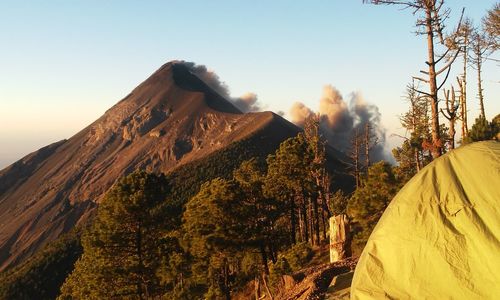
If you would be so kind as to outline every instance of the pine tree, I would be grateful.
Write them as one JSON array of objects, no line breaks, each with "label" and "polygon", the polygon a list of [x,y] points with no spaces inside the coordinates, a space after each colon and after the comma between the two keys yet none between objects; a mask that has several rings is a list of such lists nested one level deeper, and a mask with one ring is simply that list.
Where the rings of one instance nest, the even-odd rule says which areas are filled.
[{"label": "pine tree", "polygon": [[310,175],[314,181],[315,185],[316,191],[313,195],[312,201],[313,207],[314,228],[315,232],[316,242],[319,243],[320,237],[320,222],[323,234],[323,239],[326,239],[327,225],[327,221],[331,215],[328,205],[329,201],[330,187],[330,182],[326,167],[326,141],[320,133],[320,118],[319,114],[314,114],[306,119],[304,127],[304,136],[305,140],[308,145],[308,150],[311,154],[312,161],[310,163]]},{"label": "pine tree", "polygon": [[486,120],[481,114],[475,121],[470,131],[468,136],[463,141],[464,144],[466,144],[474,142],[495,139],[498,134],[498,122],[494,120],[498,120],[498,114],[491,123]]},{"label": "pine tree", "polygon": [[347,213],[352,219],[355,229],[354,244],[358,250],[362,249],[375,225],[399,188],[399,183],[396,178],[391,166],[386,162],[381,161],[372,165],[369,169],[367,178],[363,180],[363,184],[361,188],[356,189],[347,206]]},{"label": "pine tree", "polygon": [[65,282],[61,289],[61,299],[93,299],[128,298],[143,299],[162,295],[163,291],[155,273],[162,259],[160,250],[162,209],[160,203],[165,200],[167,184],[165,177],[141,172],[134,172],[114,185],[106,195],[98,209],[97,215],[91,227],[83,233],[82,242],[84,251],[82,256],[77,262],[74,270]]},{"label": "pine tree", "polygon": [[308,241],[310,237],[310,227],[308,215],[308,203],[315,186],[314,180],[310,177],[310,166],[313,158],[303,135],[300,134],[296,137],[287,139],[280,146],[274,155],[269,155],[267,160],[268,168],[265,185],[265,192],[269,197],[273,197],[282,201],[287,208],[290,233],[290,243],[295,244],[298,238],[302,241]]},{"label": "pine tree", "polygon": [[268,276],[269,272],[267,263],[269,259],[275,260],[277,255],[277,251],[286,240],[282,237],[286,235],[283,226],[279,222],[282,217],[285,210],[283,202],[271,197],[266,197],[264,193],[265,176],[266,176],[264,168],[255,158],[242,163],[239,168],[234,171],[234,179],[238,184],[242,192],[242,199],[234,208],[229,217],[236,219],[242,225],[240,237],[241,237],[241,245],[248,249],[255,250],[261,253],[262,269]]},{"label": "pine tree", "polygon": [[185,247],[196,260],[191,267],[195,284],[206,286],[205,299],[229,299],[234,283],[231,279],[233,266],[238,263],[234,254],[240,245],[234,238],[241,230],[241,224],[230,216],[234,206],[244,197],[235,181],[217,178],[202,185],[199,192],[187,203],[183,218],[183,227]]}]

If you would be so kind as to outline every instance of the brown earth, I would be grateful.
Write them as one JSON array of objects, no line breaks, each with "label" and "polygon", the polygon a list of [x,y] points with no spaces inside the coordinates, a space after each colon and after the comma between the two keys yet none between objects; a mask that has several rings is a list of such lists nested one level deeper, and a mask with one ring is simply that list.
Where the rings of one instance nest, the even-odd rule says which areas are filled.
[{"label": "brown earth", "polygon": [[210,155],[236,141],[260,134],[275,135],[282,140],[296,134],[299,129],[273,112],[249,113],[243,114],[230,102],[215,92],[196,76],[181,62],[170,62],[163,66],[96,121],[69,139],[56,142],[28,155],[15,163],[0,171],[0,271],[21,262],[43,246],[85,220],[108,189],[118,178],[139,168],[153,172],[168,172],[182,165]]},{"label": "brown earth", "polygon": [[[297,272],[292,275],[286,275],[282,276],[281,282],[272,295],[272,299],[277,300],[311,300],[329,299],[340,299],[349,293],[350,280],[342,279],[348,282],[342,282],[342,286],[346,291],[339,292],[332,288],[331,284],[334,278],[352,274],[359,258],[349,258],[344,260],[333,263],[322,264],[311,266]],[[238,300],[255,299],[255,281],[251,280],[242,290],[231,297],[233,299]],[[271,299],[267,291],[261,286],[259,296],[261,300]],[[335,286],[336,289],[340,288]]]},{"label": "brown earth", "polygon": [[294,274],[293,276],[294,284],[288,283],[289,289],[284,290],[282,294],[276,296],[275,299],[292,300],[308,300],[323,299],[333,278],[338,275],[350,272],[355,268],[357,262],[357,258],[353,258],[333,263],[329,263],[308,268]]}]

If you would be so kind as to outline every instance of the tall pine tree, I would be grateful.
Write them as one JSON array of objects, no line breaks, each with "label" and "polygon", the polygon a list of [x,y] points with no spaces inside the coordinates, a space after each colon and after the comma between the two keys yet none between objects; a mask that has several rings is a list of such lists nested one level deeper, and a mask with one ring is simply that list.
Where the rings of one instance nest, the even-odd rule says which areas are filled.
[{"label": "tall pine tree", "polygon": [[162,295],[163,291],[160,286],[156,271],[161,261],[161,252],[159,251],[161,240],[162,209],[160,208],[166,194],[167,182],[164,176],[158,176],[142,172],[134,172],[121,180],[111,188],[103,200],[98,209],[97,215],[91,227],[84,232],[82,239],[84,252],[82,256],[77,262],[74,270],[62,286],[60,299],[108,299],[112,298],[137,299],[145,299]]}]

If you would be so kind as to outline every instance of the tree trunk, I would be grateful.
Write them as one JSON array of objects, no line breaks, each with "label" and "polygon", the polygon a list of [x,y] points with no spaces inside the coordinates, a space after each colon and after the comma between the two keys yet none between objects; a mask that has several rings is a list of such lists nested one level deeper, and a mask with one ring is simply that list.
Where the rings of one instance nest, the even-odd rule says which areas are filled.
[{"label": "tree trunk", "polygon": [[271,244],[272,245],[268,245],[268,248],[271,260],[274,263],[276,263],[277,259],[276,260],[276,255],[273,245]]},{"label": "tree trunk", "polygon": [[261,254],[262,262],[265,274],[268,275],[269,275],[268,260],[267,256],[267,252],[266,252],[264,244],[261,244],[260,246],[260,250]]},{"label": "tree trunk", "polygon": [[438,99],[438,93],[436,73],[435,67],[436,63],[435,64],[434,42],[433,19],[432,12],[435,5],[427,5],[425,9],[426,11],[426,28],[427,32],[428,54],[428,64],[429,82],[431,106],[431,127],[432,141],[431,154],[434,159],[439,157],[442,153],[442,143],[440,137],[440,133]]},{"label": "tree trunk", "polygon": [[312,206],[313,211],[314,227],[314,232],[315,236],[316,244],[319,245],[320,239],[320,228],[319,215],[317,198],[315,197],[311,198],[311,199],[313,203],[313,208]]},{"label": "tree trunk", "polygon": [[306,241],[306,243],[309,239],[308,220],[307,215],[307,206],[306,201],[304,195],[302,198],[301,209],[303,225],[304,232],[303,241]]},{"label": "tree trunk", "polygon": [[326,222],[326,217],[325,215],[326,213],[322,208],[321,213],[321,221],[323,237],[323,240],[326,240],[327,236],[326,231],[327,231]]},{"label": "tree trunk", "polygon": [[[311,201],[308,201],[307,203],[306,212],[307,216],[308,214],[307,223],[307,231],[308,229],[310,234],[311,240],[311,245],[314,245],[314,229],[313,224],[314,220],[312,212]],[[307,241],[309,241],[308,239]]]},{"label": "tree trunk", "polygon": [[478,93],[480,105],[480,112],[482,117],[486,119],[485,113],[484,102],[481,73],[482,71],[482,56],[480,52],[481,51],[478,51],[476,60],[478,84]]},{"label": "tree trunk", "polygon": [[304,225],[304,219],[302,206],[301,204],[298,210],[298,224],[299,228],[298,237],[299,242],[303,242],[305,234],[303,233],[305,232]]},{"label": "tree trunk", "polygon": [[[416,109],[417,111],[416,105],[416,101],[415,99],[411,99],[411,106],[412,126],[412,133],[414,136],[417,130],[417,114]],[[411,146],[414,151],[414,155],[416,171],[417,173],[419,172],[421,168],[419,148]]]},{"label": "tree trunk", "polygon": [[224,283],[224,287],[223,291],[225,295],[226,300],[231,300],[230,294],[229,283],[229,271],[227,263],[227,261],[225,261],[223,269]]},{"label": "tree trunk", "polygon": [[368,121],[365,125],[365,168],[366,174],[368,173],[368,169],[370,165],[370,158],[369,154],[370,148],[370,124]]},{"label": "tree trunk", "polygon": [[330,198],[330,179],[329,175],[328,175],[325,170],[325,173],[323,177],[323,184],[325,192],[324,195],[323,209],[326,211],[328,219],[330,218],[332,213],[329,208]]},{"label": "tree trunk", "polygon": [[324,170],[321,170],[321,171],[320,175],[315,176],[316,185],[318,189],[317,206],[318,204],[321,208],[321,220],[323,227],[323,238],[326,239],[326,236],[325,213],[329,214],[329,210],[327,205],[325,205],[327,200],[326,199],[328,192],[325,190],[327,190],[325,182]]},{"label": "tree trunk", "polygon": [[138,259],[138,271],[139,275],[137,280],[137,293],[140,300],[144,299],[143,297],[142,284],[143,269],[142,252],[142,238],[141,225],[139,222],[136,234],[136,248]]},{"label": "tree trunk", "polygon": [[292,245],[296,244],[296,227],[295,208],[295,201],[293,198],[290,203],[290,214],[291,230],[290,235]]},{"label": "tree trunk", "polygon": [[267,282],[265,274],[262,274],[263,284],[270,299],[272,300],[274,299],[272,294],[267,284]]},{"label": "tree trunk", "polygon": [[330,262],[332,263],[346,258],[351,256],[351,239],[348,219],[346,214],[340,214],[342,215],[337,215],[330,218]]},{"label": "tree trunk", "polygon": [[361,184],[360,179],[359,155],[359,132],[357,128],[356,127],[353,143],[354,148],[353,151],[352,156],[354,167],[354,175],[356,183],[356,188],[359,188]]},{"label": "tree trunk", "polygon": [[255,276],[254,281],[254,292],[255,300],[259,300],[260,298],[260,281],[258,277],[259,276]]},{"label": "tree trunk", "polygon": [[414,154],[416,170],[418,173],[420,170],[420,160],[419,151],[418,149],[414,149]]},{"label": "tree trunk", "polygon": [[466,88],[467,76],[466,78],[467,72],[467,59],[468,61],[467,53],[467,49],[468,39],[466,35],[465,39],[464,54],[463,61],[464,59],[463,73],[461,89],[462,89],[461,96],[462,94],[461,102],[462,100],[461,108],[462,106],[462,140],[468,135],[467,114],[467,92]]},{"label": "tree trunk", "polygon": [[453,149],[455,148],[454,135],[455,137],[455,117],[451,118],[449,122],[450,122],[449,134],[450,136],[450,148]]},{"label": "tree trunk", "polygon": [[464,100],[464,92],[463,83],[462,81],[458,81],[460,86],[461,91],[460,100],[460,107],[461,125],[461,130],[462,142],[467,135],[467,118],[466,107],[466,103]]}]

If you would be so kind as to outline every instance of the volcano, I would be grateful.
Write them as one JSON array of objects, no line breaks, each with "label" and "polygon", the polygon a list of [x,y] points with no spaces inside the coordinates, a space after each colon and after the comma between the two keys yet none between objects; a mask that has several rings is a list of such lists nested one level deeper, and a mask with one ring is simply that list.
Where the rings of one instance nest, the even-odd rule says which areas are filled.
[{"label": "volcano", "polygon": [[106,192],[117,179],[137,169],[158,173],[166,173],[210,155],[234,143],[251,137],[263,143],[269,143],[271,138],[277,146],[281,141],[298,133],[299,128],[272,112],[243,113],[191,71],[189,65],[181,61],[174,61],[164,65],[97,120],[72,137],[49,145],[25,157],[0,171],[0,270],[4,270],[23,261],[43,246],[79,224],[87,220]]}]

